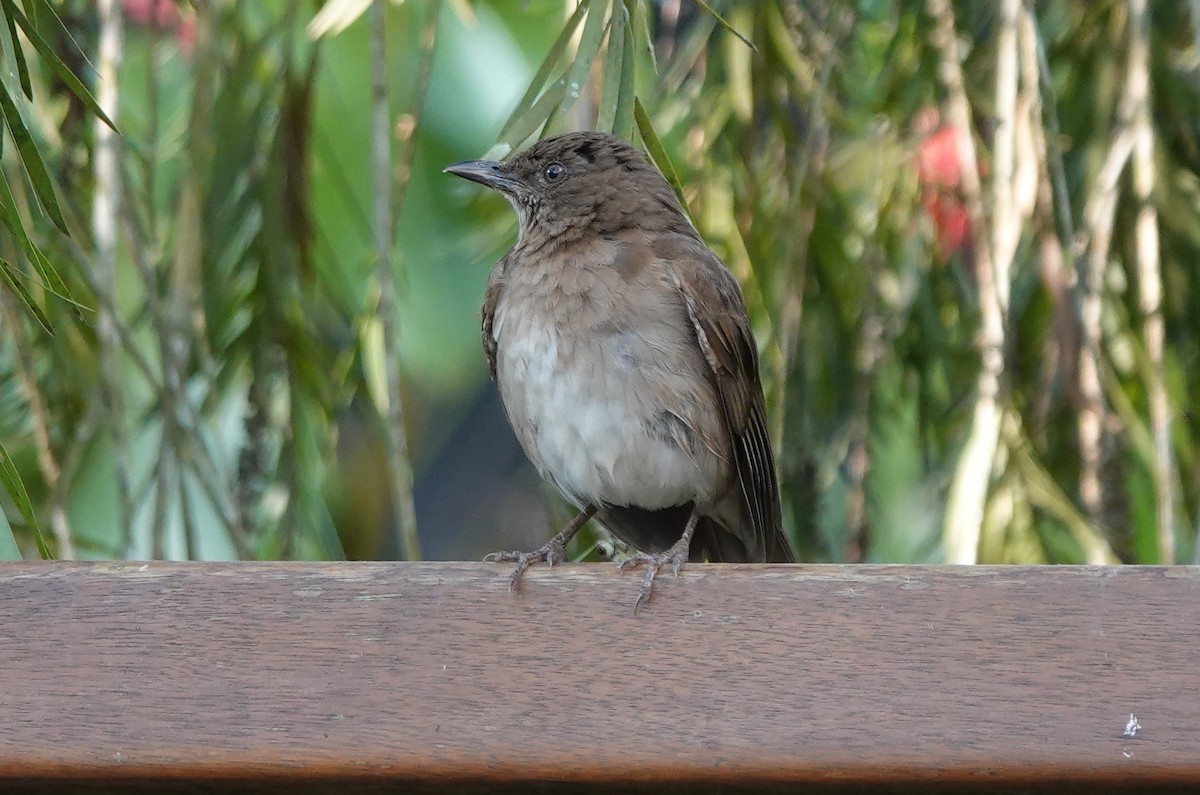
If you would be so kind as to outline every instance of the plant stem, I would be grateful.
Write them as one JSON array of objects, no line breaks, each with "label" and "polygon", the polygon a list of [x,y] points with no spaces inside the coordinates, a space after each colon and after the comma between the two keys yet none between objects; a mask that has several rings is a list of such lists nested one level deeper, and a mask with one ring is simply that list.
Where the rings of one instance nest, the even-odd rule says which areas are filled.
[{"label": "plant stem", "polygon": [[[117,492],[118,516],[123,552],[129,553],[134,509],[131,497],[128,444],[123,393],[120,377],[120,342],[117,330],[120,321],[116,315],[116,269],[119,223],[122,201],[120,166],[121,143],[118,134],[97,118],[94,122],[95,138],[93,161],[94,179],[92,226],[95,249],[94,267],[98,291],[104,296],[98,311],[97,332],[101,365],[101,391],[108,410],[110,431],[112,436],[112,459]],[[123,7],[117,0],[97,0],[100,32],[97,56],[97,102],[106,115],[116,123],[119,119],[119,72],[123,54]]]},{"label": "plant stem", "polygon": [[955,130],[963,196],[973,239],[973,254],[981,317],[979,340],[981,366],[977,382],[971,429],[958,462],[947,499],[943,532],[948,562],[962,564],[976,563],[985,507],[1001,429],[1002,411],[1000,404],[1001,381],[1004,371],[1004,315],[1008,294],[1008,273],[1012,255],[1011,198],[1013,119],[1017,77],[1016,32],[1020,9],[1020,0],[1005,0],[1001,8],[996,91],[998,122],[994,155],[993,200],[1006,202],[1006,207],[995,206],[991,241],[988,237],[981,186],[953,16],[948,0],[927,0],[927,7],[936,24],[931,43],[939,53],[939,76],[947,92],[946,108],[950,123]]},{"label": "plant stem", "polygon": [[1175,477],[1170,434],[1172,415],[1165,382],[1164,363],[1164,325],[1162,311],[1162,279],[1160,263],[1157,211],[1151,199],[1155,180],[1154,151],[1155,140],[1151,122],[1149,26],[1147,0],[1129,0],[1129,63],[1126,89],[1130,98],[1134,139],[1131,164],[1134,196],[1137,206],[1135,241],[1139,299],[1149,371],[1147,388],[1154,452],[1151,469],[1154,483],[1159,563],[1172,565],[1176,558],[1175,527]]},{"label": "plant stem", "polygon": [[[373,91],[372,152],[374,164],[374,212],[373,225],[379,294],[376,316],[383,333],[382,350],[386,382],[386,405],[376,407],[380,415],[390,472],[389,485],[397,522],[398,544],[404,560],[418,560],[421,556],[412,490],[413,478],[406,431],[396,312],[396,276],[392,261],[396,222],[402,207],[435,51],[437,26],[442,3],[432,2],[421,32],[423,57],[415,84],[414,108],[398,175],[393,175],[391,146],[392,130],[387,75],[385,0],[373,0],[371,14],[372,84]],[[398,177],[400,186],[393,202],[392,181],[394,176]]]}]

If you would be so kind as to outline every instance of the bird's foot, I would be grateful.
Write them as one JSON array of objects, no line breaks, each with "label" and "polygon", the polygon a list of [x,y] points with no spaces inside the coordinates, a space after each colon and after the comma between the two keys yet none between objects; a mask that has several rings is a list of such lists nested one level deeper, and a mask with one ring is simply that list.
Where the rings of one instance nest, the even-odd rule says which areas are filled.
[{"label": "bird's foot", "polygon": [[558,535],[536,550],[528,552],[512,551],[500,551],[491,553],[485,556],[484,562],[516,562],[516,566],[509,578],[509,590],[513,591],[518,589],[525,572],[533,563],[544,562],[551,566],[566,562],[565,545]]},{"label": "bird's foot", "polygon": [[646,568],[637,599],[634,605],[634,615],[636,616],[639,609],[650,600],[653,592],[653,583],[660,569],[669,564],[673,575],[678,576],[681,565],[688,560],[690,535],[686,535],[664,552],[656,554],[637,553],[618,564],[621,571],[642,566]]},{"label": "bird's foot", "polygon": [[530,552],[508,551],[500,551],[489,554],[484,558],[484,562],[516,562],[516,566],[509,578],[509,591],[517,590],[525,572],[532,564],[543,561],[552,566],[563,563],[567,560],[565,548],[567,544],[577,532],[596,512],[596,506],[589,503],[583,507],[579,514],[557,534],[541,547]]}]

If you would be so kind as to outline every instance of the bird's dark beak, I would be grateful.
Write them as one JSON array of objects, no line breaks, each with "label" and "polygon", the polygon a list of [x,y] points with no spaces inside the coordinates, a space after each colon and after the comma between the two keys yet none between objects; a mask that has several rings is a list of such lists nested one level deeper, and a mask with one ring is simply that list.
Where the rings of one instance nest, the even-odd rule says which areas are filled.
[{"label": "bird's dark beak", "polygon": [[513,193],[522,184],[512,176],[501,162],[484,160],[456,162],[446,167],[443,172],[455,175],[484,185],[490,188],[506,193]]}]

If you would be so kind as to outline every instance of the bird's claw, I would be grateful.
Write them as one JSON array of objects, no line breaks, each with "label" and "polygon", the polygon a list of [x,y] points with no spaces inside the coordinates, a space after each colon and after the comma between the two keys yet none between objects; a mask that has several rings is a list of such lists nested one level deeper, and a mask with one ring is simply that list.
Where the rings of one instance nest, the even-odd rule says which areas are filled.
[{"label": "bird's claw", "polygon": [[529,552],[511,551],[499,551],[490,553],[483,558],[484,562],[513,562],[517,564],[509,578],[509,591],[518,590],[525,571],[534,563],[545,562],[551,567],[566,562],[565,546],[555,538],[535,550]]},{"label": "bird's claw", "polygon": [[677,577],[681,566],[687,559],[687,547],[681,549],[673,548],[662,553],[656,554],[638,553],[631,556],[619,564],[619,569],[623,571],[645,565],[646,569],[634,607],[635,617],[639,609],[649,601],[653,593],[653,583],[660,569],[665,565],[670,564],[673,575]]}]

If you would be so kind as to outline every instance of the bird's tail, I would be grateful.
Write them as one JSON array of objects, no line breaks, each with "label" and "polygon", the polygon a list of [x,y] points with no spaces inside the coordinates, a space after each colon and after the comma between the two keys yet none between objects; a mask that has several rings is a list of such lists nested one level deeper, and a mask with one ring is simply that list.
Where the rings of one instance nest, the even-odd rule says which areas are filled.
[{"label": "bird's tail", "polygon": [[795,563],[797,559],[781,527],[776,527],[768,536],[762,556],[754,554],[748,549],[738,534],[732,532],[716,519],[706,516],[699,519],[693,539],[690,558],[694,561],[707,560],[713,562],[741,563],[746,562]]},{"label": "bird's tail", "polygon": [[796,563],[798,559],[790,543],[783,530],[781,525],[776,525],[768,535],[766,547],[766,563]]}]

